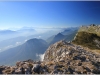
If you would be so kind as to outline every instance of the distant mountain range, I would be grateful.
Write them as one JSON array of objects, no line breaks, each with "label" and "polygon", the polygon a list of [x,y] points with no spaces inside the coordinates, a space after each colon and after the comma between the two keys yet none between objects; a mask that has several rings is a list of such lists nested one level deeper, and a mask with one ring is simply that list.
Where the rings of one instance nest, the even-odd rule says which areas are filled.
[{"label": "distant mountain range", "polygon": [[34,34],[36,31],[34,29],[30,28],[24,28],[26,29],[23,28],[15,31],[11,30],[0,30],[0,41],[5,40],[12,38],[15,38],[21,36],[28,36]]},{"label": "distant mountain range", "polygon": [[[77,32],[78,28],[68,28],[66,29],[62,32],[59,33],[55,32],[53,34],[53,31],[49,31],[44,33],[34,35],[26,36],[28,35],[24,36],[20,36],[13,38],[9,38],[11,39],[4,40],[0,42],[0,47],[2,51],[1,53],[0,51],[0,65],[5,64],[14,64],[14,62],[22,60],[33,59],[33,60],[40,59],[35,55],[38,54],[43,54],[48,47],[50,45],[61,40],[72,41]],[[17,31],[18,33],[18,31],[21,32],[21,31],[24,32],[25,30],[28,31],[32,32],[31,33],[35,31],[30,29],[28,30],[26,29],[28,28],[25,28]],[[49,38],[45,41],[41,39],[38,38],[40,36],[40,38],[42,38],[46,39],[48,36]],[[6,48],[6,50],[3,51],[2,49],[4,49],[6,47],[8,47],[8,49]],[[51,35],[54,34],[56,35]],[[37,35],[38,37],[36,37]],[[50,35],[51,37],[49,37]],[[36,38],[34,38],[35,36]],[[32,38],[34,39],[31,39]],[[31,40],[28,40],[29,39]]]},{"label": "distant mountain range", "polygon": [[[9,48],[14,47],[15,47],[17,42],[21,43],[21,44],[25,42],[25,40],[26,40],[34,38],[39,38],[45,40],[47,39],[47,42],[53,41],[52,40],[54,37],[55,36],[58,34],[58,31],[60,32],[60,30],[57,31],[51,30],[49,30],[43,33],[37,33],[37,31],[30,27],[24,27],[20,29],[15,31],[9,30],[1,30],[0,33],[1,33],[0,38],[0,50],[2,51]],[[74,27],[76,28],[72,27],[70,28],[64,29],[62,33],[61,31],[61,34],[66,35],[73,33],[74,30],[78,28]]]},{"label": "distant mountain range", "polygon": [[66,28],[63,32],[56,34],[58,35],[54,35],[50,37],[46,40],[49,44],[50,45],[56,42],[61,40],[72,41],[76,34],[78,30],[78,28],[72,28],[74,29],[69,28],[67,30]]},{"label": "distant mountain range", "polygon": [[0,35],[12,34],[16,33],[16,31],[8,30],[0,30]]},{"label": "distant mountain range", "polygon": [[79,29],[79,27],[70,27],[65,29],[63,29],[65,30],[61,32],[61,34],[66,35],[68,35]]},{"label": "distant mountain range", "polygon": [[21,44],[24,43],[27,38],[28,37],[20,36],[18,37],[12,38],[0,41],[0,48],[2,51],[6,49],[10,48],[10,46],[14,47],[20,44],[19,43]]},{"label": "distant mountain range", "polygon": [[[46,74],[100,74],[100,68],[99,70],[100,62],[100,25],[93,25],[95,24],[88,26],[81,26],[80,29],[76,28],[72,29],[70,28],[66,29],[62,32],[60,32],[54,35],[52,35],[46,41],[41,39],[35,38],[28,40],[24,43],[16,47],[11,48],[4,51],[0,52],[0,65],[3,65],[1,66],[0,67],[0,73],[9,74]],[[14,38],[13,42],[11,43],[17,42],[15,41],[19,41],[26,40],[22,38],[20,39]],[[35,61],[40,59],[38,56],[40,55],[43,54],[43,61]],[[14,65],[16,62],[16,66],[12,66],[10,67],[4,65]],[[7,42],[11,41],[11,38],[9,41],[7,39],[6,43],[8,44]],[[49,35],[50,36],[49,34],[47,35],[45,35],[46,33],[42,35],[44,35],[44,37]],[[3,40],[0,44],[2,44],[1,46],[3,46],[2,42],[3,43],[4,42]],[[69,41],[71,42],[66,42]],[[17,62],[18,61],[20,62]]]},{"label": "distant mountain range", "polygon": [[[1,66],[0,67],[0,73],[7,74],[100,74],[100,37],[100,26],[96,25],[92,25],[88,26],[82,26],[79,30],[77,29],[73,30],[73,29],[64,30],[64,31],[50,37],[45,41],[41,39],[34,38],[27,41],[23,44],[13,48],[11,48],[7,50],[0,53],[0,65],[3,65]],[[38,59],[37,54],[42,54],[44,55],[43,59],[44,58],[42,62],[40,61],[33,61],[35,60],[39,60],[39,57]],[[12,64],[16,63],[16,66],[10,66],[12,67],[6,66],[4,65],[14,65]],[[70,42],[65,42],[67,41],[72,41]],[[46,36],[48,36],[47,34]],[[62,41],[59,41],[60,40]],[[32,59],[34,60],[31,60]],[[18,61],[20,62],[17,62]]]},{"label": "distant mountain range", "polygon": [[50,39],[51,41],[49,43],[50,45],[60,40],[64,39],[65,36],[63,34],[59,33],[53,37],[50,38],[46,40],[48,41]]},{"label": "distant mountain range", "polygon": [[13,48],[11,48],[7,50],[0,53],[0,65],[7,64],[9,65],[10,63],[10,65],[15,63],[14,62],[22,60],[30,59],[37,60],[35,59],[39,60],[38,59],[36,56],[36,54],[43,54],[48,47],[48,45],[44,40],[40,39],[39,39],[33,38],[35,39],[31,39],[27,41],[23,44]]}]

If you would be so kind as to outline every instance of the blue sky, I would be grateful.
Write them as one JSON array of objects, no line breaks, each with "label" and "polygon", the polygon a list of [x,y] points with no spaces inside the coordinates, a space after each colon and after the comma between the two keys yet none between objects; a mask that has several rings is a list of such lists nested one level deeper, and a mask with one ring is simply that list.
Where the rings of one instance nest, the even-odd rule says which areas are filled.
[{"label": "blue sky", "polygon": [[3,29],[8,28],[28,26],[31,27],[31,26],[34,27],[66,27],[75,26],[86,25],[94,23],[96,24],[100,24],[100,0],[99,2],[95,1],[97,2],[91,1],[85,1],[87,2],[83,1],[39,1],[41,2],[37,1],[22,1],[24,2],[19,1],[18,3],[18,1],[10,2],[12,1],[6,2],[1,1],[0,4],[0,28]]}]

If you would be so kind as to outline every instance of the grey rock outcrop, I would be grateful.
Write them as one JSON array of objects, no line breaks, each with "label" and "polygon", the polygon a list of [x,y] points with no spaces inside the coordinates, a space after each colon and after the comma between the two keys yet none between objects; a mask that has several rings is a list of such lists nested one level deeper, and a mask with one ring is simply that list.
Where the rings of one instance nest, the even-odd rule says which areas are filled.
[{"label": "grey rock outcrop", "polygon": [[[75,45],[70,43],[71,42],[67,42],[62,40],[63,41],[60,41],[50,46],[45,53],[44,60],[45,61],[49,61],[47,62],[51,61],[55,61],[57,63],[62,63],[63,65],[65,67],[64,65],[66,65],[65,63],[67,63],[67,66],[66,70],[69,71],[65,73],[78,73],[82,74],[87,73],[100,73],[98,70],[100,66],[100,55],[98,55],[90,51],[86,50],[85,51],[82,47],[78,46]],[[95,71],[97,72],[94,72]]]},{"label": "grey rock outcrop", "polygon": [[31,60],[21,61],[17,62],[16,65],[17,66],[0,66],[0,74],[100,74],[100,55],[98,55],[79,46],[77,46],[71,43],[72,42],[67,42],[63,40],[61,41],[60,41],[50,46],[45,53],[44,58],[44,60],[42,61],[34,61],[30,59]]}]

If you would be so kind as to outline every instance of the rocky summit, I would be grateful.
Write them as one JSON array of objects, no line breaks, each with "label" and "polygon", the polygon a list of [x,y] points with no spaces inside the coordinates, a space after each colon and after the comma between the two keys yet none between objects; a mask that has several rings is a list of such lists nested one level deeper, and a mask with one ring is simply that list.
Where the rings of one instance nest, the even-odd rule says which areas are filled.
[{"label": "rocky summit", "polygon": [[90,51],[86,50],[83,48],[79,46],[77,46],[71,43],[72,42],[68,42],[61,40],[63,41],[60,41],[50,46],[46,51],[44,56],[44,60],[42,61],[34,61],[30,59],[31,60],[21,61],[17,62],[16,65],[17,66],[3,66],[5,65],[0,66],[0,74],[100,74],[100,55],[94,53]]},{"label": "rocky summit", "polygon": [[72,42],[75,44],[80,45],[86,47],[87,47],[92,50],[96,49],[100,51],[100,25],[90,24],[92,25],[86,26],[81,26],[77,33]]}]

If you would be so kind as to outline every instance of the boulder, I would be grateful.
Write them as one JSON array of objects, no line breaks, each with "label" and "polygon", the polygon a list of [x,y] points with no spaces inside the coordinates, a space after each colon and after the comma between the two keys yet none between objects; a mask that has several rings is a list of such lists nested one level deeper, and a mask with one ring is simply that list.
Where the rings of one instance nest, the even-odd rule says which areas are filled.
[{"label": "boulder", "polygon": [[0,66],[0,74],[4,74],[2,72],[5,68],[2,66]]},{"label": "boulder", "polygon": [[37,73],[39,73],[39,70],[41,66],[39,65],[41,64],[34,64],[32,70],[33,71]]}]

